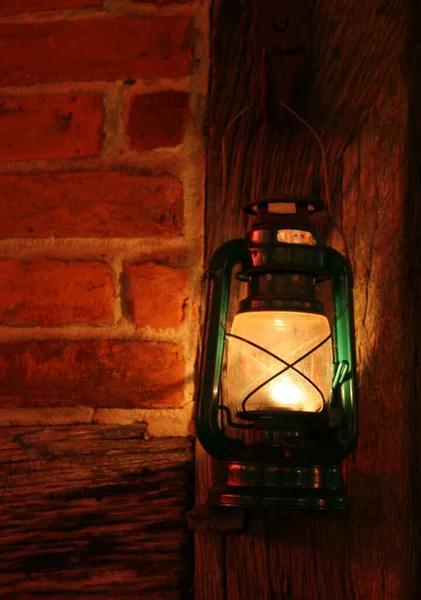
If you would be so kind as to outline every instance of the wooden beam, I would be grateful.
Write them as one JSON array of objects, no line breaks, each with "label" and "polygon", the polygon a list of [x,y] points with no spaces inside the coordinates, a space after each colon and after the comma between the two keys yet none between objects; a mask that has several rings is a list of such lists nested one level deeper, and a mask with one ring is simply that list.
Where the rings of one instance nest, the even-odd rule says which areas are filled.
[{"label": "wooden beam", "polygon": [[[225,545],[224,538],[221,534],[213,531],[195,533],[195,565],[194,580],[195,600],[225,600]],[[208,491],[214,481],[214,461],[208,457],[197,440],[195,453],[196,477],[195,481],[196,487],[196,506],[201,507],[206,505]]]},{"label": "wooden beam", "polygon": [[406,374],[409,391],[408,417],[410,424],[410,440],[411,444],[409,460],[411,475],[411,507],[410,524],[412,536],[411,598],[421,598],[421,450],[420,435],[421,413],[421,284],[421,133],[421,81],[420,77],[421,67],[421,0],[411,0],[410,5],[409,20],[408,61],[407,65],[409,76],[409,122],[408,126],[409,142],[408,152],[409,162],[409,182],[404,224],[408,242],[407,255],[407,262],[410,285],[406,306],[407,310],[406,316],[408,329],[412,334],[405,340],[409,357]]},{"label": "wooden beam", "polygon": [[96,598],[187,600],[192,595],[192,540],[186,524],[185,514],[192,501],[192,448],[190,439],[180,438],[144,440],[144,425],[116,426],[73,425],[41,428],[0,428],[0,525],[0,596],[9,600]]},{"label": "wooden beam", "polygon": [[[351,506],[349,512],[324,514],[268,512],[248,514],[249,528],[246,533],[218,536],[216,543],[224,547],[225,586],[222,597],[231,600],[353,600],[410,598],[411,539],[410,534],[410,433],[409,408],[416,401],[408,383],[408,371],[415,368],[410,349],[413,337],[406,308],[409,289],[406,261],[408,242],[405,222],[407,177],[405,164],[408,148],[408,81],[402,70],[407,39],[408,2],[404,0],[365,0],[315,0],[309,1],[312,48],[310,54],[310,80],[298,111],[317,129],[326,146],[332,195],[332,211],[346,232],[356,278],[355,293],[361,415],[361,437],[357,452],[345,466]],[[264,122],[258,106],[260,73],[253,53],[251,12],[248,3],[213,0],[211,85],[209,109],[209,131],[207,207],[207,257],[223,241],[243,235],[248,224],[240,209],[245,202],[272,193],[308,194],[320,187],[320,162],[318,150],[309,132],[292,118],[278,126]],[[221,139],[225,135],[227,190],[222,189]],[[196,550],[196,565],[205,573],[205,558],[200,561]],[[211,559],[208,546],[208,560],[220,560],[216,552]],[[201,599],[201,588],[196,586],[196,599]],[[200,585],[201,575],[196,572],[196,580]]]}]

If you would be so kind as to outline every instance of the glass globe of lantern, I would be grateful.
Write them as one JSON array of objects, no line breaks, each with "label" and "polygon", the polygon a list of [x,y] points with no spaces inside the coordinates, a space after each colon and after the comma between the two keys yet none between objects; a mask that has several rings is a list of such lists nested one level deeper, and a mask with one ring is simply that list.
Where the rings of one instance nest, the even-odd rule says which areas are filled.
[{"label": "glass globe of lantern", "polygon": [[226,406],[234,413],[241,410],[274,412],[283,411],[320,412],[330,396],[332,383],[333,357],[330,327],[327,316],[320,314],[286,311],[257,311],[237,314],[233,322],[227,345]]}]

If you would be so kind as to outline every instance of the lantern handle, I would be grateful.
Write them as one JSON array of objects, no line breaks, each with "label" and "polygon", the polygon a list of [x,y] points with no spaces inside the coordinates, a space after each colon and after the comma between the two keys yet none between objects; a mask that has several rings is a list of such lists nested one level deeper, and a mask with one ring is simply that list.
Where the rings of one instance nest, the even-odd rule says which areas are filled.
[{"label": "lantern handle", "polygon": [[227,317],[228,313],[232,271],[235,265],[242,264],[245,269],[250,268],[252,264],[248,241],[244,239],[234,239],[223,244],[216,250],[211,259],[209,266],[209,284],[206,311],[204,336],[200,372],[200,381],[199,396],[196,406],[196,430],[198,438],[207,453],[218,459],[225,459],[245,444],[242,440],[238,440],[225,436],[219,424],[219,398],[220,398],[224,343]]},{"label": "lantern handle", "polygon": [[339,252],[325,245],[322,250],[324,267],[331,273],[334,302],[334,319],[333,336],[337,368],[332,387],[335,392],[340,395],[344,421],[344,455],[349,454],[355,447],[358,436],[358,412],[356,360],[354,342],[355,334],[354,327],[353,294],[353,281],[351,265],[347,259]]}]

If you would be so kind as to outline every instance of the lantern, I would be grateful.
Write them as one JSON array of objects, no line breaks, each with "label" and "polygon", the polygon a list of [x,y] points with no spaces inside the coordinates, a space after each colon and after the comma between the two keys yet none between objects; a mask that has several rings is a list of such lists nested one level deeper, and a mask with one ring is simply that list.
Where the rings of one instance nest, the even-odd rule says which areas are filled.
[{"label": "lantern", "polygon": [[[322,200],[295,197],[266,198],[247,205],[245,211],[255,216],[254,224],[245,239],[232,240],[217,248],[209,264],[209,286],[196,418],[197,436],[205,451],[219,461],[217,485],[209,492],[209,502],[215,505],[322,509],[346,507],[346,496],[340,464],[356,446],[358,430],[351,266],[341,253],[321,243],[311,215],[324,208]],[[240,286],[247,286],[247,296],[239,302],[237,313],[229,326],[230,300],[234,268],[238,265]],[[329,291],[327,298],[321,297],[320,290]]]}]

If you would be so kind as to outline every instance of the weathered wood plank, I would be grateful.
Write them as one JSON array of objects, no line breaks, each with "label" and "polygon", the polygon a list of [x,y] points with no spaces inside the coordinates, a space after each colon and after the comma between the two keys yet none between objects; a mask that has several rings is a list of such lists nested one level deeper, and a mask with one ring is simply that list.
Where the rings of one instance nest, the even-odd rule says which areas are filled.
[{"label": "weathered wood plank", "polygon": [[249,524],[246,532],[240,536],[232,534],[226,536],[226,562],[225,566],[227,575],[226,590],[227,600],[236,600],[251,599],[257,593],[260,600],[272,600],[271,590],[272,586],[267,552],[269,537],[269,529],[266,515],[256,511],[254,513],[249,511],[248,520]]},{"label": "weathered wood plank", "polygon": [[406,306],[408,329],[412,334],[405,342],[409,356],[406,376],[409,388],[410,438],[411,444],[409,463],[411,474],[411,520],[410,525],[412,537],[411,598],[421,598],[421,451],[420,434],[421,412],[421,283],[421,77],[421,0],[410,0],[408,52],[407,66],[409,75],[409,122],[408,127],[409,139],[408,150],[409,182],[406,207],[404,215],[404,226],[408,242],[406,261],[408,270],[409,290]]},{"label": "weathered wood plank", "polygon": [[271,600],[278,597],[282,600],[305,600],[309,599],[332,600],[354,600],[354,589],[349,575],[350,563],[350,531],[348,515],[344,513],[329,512],[310,515],[304,512],[284,513],[273,511],[269,525],[266,529],[269,540],[268,556],[270,567],[270,580],[272,588]]},{"label": "weathered wood plank", "polygon": [[191,440],[183,438],[144,440],[144,425],[116,426],[82,425],[45,428],[4,428],[0,430],[0,529],[0,597],[8,600],[40,597],[57,599],[98,597],[185,600],[192,594],[192,540],[184,517],[192,502],[193,481]]},{"label": "weathered wood plank", "polygon": [[[370,111],[365,125],[357,138],[344,154],[344,166],[350,157],[350,163],[355,170],[347,168],[343,183],[345,190],[352,191],[343,195],[343,223],[346,233],[352,232],[353,244],[351,249],[354,260],[357,357],[360,368],[359,380],[361,433],[356,455],[351,459],[349,469],[350,511],[353,553],[352,573],[357,600],[369,597],[390,599],[395,598],[409,599],[410,493],[409,459],[410,453],[409,423],[411,395],[407,374],[410,363],[409,336],[407,314],[408,282],[406,272],[407,241],[404,223],[407,179],[406,165],[408,113],[407,86],[403,74],[395,70]],[[354,204],[355,221],[347,217],[346,206]]]},{"label": "weathered wood plank", "polygon": [[[205,533],[195,533],[194,539],[195,555],[194,587],[195,593],[195,600],[225,600],[225,548],[224,537],[221,533],[207,532]],[[208,492],[214,481],[214,461],[209,458],[197,440],[195,453],[196,475],[196,505],[201,506],[206,505]]]}]

